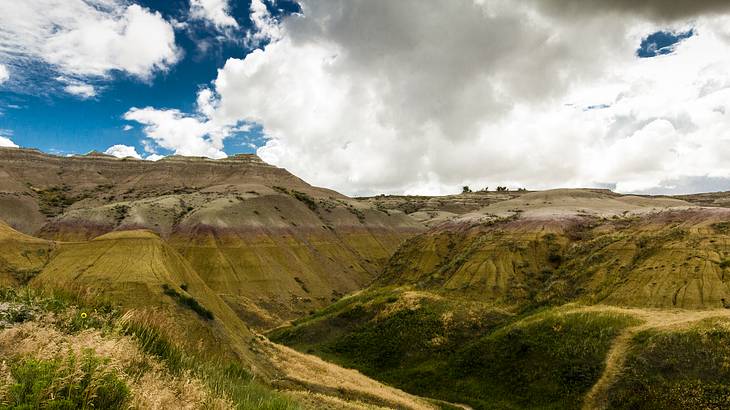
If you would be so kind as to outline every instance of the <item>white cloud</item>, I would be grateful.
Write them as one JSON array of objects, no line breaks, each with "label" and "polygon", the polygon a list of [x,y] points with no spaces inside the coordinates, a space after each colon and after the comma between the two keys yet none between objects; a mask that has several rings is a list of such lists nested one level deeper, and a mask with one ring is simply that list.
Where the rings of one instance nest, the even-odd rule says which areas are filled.
[{"label": "white cloud", "polygon": [[157,154],[152,154],[145,157],[145,160],[152,161],[157,161],[164,158],[165,156]]},{"label": "white cloud", "polygon": [[92,85],[86,84],[71,84],[64,87],[64,90],[68,93],[79,97],[83,99],[87,99],[96,96],[96,89]]},{"label": "white cloud", "polygon": [[42,61],[64,75],[79,79],[91,77],[98,78],[108,77],[112,71],[118,70],[145,80],[150,78],[156,71],[165,71],[180,58],[181,53],[175,43],[173,26],[158,13],[123,0],[32,0],[19,2],[0,2],[0,61],[12,61],[30,71],[34,70],[37,61]]},{"label": "white cloud", "polygon": [[18,148],[18,145],[16,144],[10,139],[6,137],[2,136],[0,136],[0,147],[11,147]]},{"label": "white cloud", "polygon": [[187,115],[175,110],[130,110],[136,120],[147,125],[146,133],[163,147],[177,151],[219,153],[227,131],[238,122],[261,124],[268,141],[257,152],[263,159],[286,168],[310,182],[353,194],[385,192],[450,193],[462,186],[509,185],[533,188],[612,185],[623,191],[662,188],[672,180],[690,181],[693,177],[730,178],[730,75],[730,17],[725,15],[697,16],[691,22],[696,34],[677,46],[675,54],[640,60],[634,54],[643,36],[658,30],[687,30],[689,21],[656,24],[651,18],[693,14],[687,7],[667,15],[644,9],[632,14],[623,9],[602,14],[584,14],[578,10],[566,16],[532,2],[496,0],[434,2],[425,7],[419,0],[302,0],[302,13],[277,24],[258,0],[251,3],[252,20],[259,31],[249,34],[249,41],[270,43],[240,59],[229,59],[214,82],[214,88],[198,92],[198,115]]},{"label": "white cloud", "polygon": [[123,131],[129,131],[133,129],[133,126],[127,124],[123,126]]},{"label": "white cloud", "polygon": [[211,23],[219,29],[238,28],[238,24],[234,18],[229,13],[230,8],[227,0],[191,0],[190,9],[190,14],[191,18],[209,21]]},{"label": "white cloud", "polygon": [[247,35],[246,40],[249,45],[256,46],[261,42],[273,40],[278,40],[282,34],[278,23],[270,14],[264,0],[252,0],[250,4],[250,18],[254,25],[254,30],[248,32]]},{"label": "white cloud", "polygon": [[1,64],[0,65],[0,84],[1,84],[7,81],[10,77],[9,71],[5,65]]},{"label": "white cloud", "polygon": [[112,155],[118,158],[123,158],[130,157],[138,159],[142,159],[140,155],[133,146],[129,146],[121,144],[117,144],[108,148],[104,153],[110,155]]},{"label": "white cloud", "polygon": [[[161,110],[148,107],[144,108],[131,108],[124,116],[124,120],[135,121],[144,125],[144,132],[156,145],[180,155],[193,156],[204,156],[214,158],[222,158],[227,156],[223,151],[223,140],[231,133],[231,127],[220,126],[213,122],[199,116],[188,116],[175,109]],[[154,148],[146,144],[145,149],[149,151]]]}]

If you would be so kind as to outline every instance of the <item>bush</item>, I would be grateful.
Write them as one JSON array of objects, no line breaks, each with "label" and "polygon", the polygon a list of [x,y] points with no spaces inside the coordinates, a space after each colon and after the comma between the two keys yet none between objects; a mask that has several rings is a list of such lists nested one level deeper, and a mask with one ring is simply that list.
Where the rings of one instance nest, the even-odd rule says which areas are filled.
[{"label": "bush", "polygon": [[213,320],[214,316],[212,312],[200,304],[197,300],[190,296],[178,293],[177,291],[166,284],[163,284],[162,286],[164,294],[169,296],[176,300],[179,304],[188,308],[189,308],[198,314],[198,315],[207,320]]},{"label": "bush", "polygon": [[92,355],[91,351],[85,351],[79,361],[71,352],[64,360],[48,360],[26,359],[11,364],[11,375],[13,379],[7,396],[8,409],[36,409],[40,408],[59,409],[124,409],[130,395],[129,389],[116,373],[108,368],[103,360]]},{"label": "bush", "polygon": [[316,202],[312,197],[307,194],[306,193],[294,190],[293,192],[292,190],[292,195],[298,200],[306,205],[309,209],[313,211],[317,211],[318,207]]}]

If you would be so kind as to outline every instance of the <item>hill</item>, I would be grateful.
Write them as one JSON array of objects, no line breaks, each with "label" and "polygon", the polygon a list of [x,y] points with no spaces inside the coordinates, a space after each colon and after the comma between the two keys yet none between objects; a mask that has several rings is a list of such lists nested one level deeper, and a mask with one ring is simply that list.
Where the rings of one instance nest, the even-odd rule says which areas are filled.
[{"label": "hill", "polygon": [[58,157],[27,149],[0,148],[0,219],[22,232],[55,241],[85,241],[110,232],[145,229],[156,233],[186,259],[209,287],[226,301],[248,324],[260,328],[272,327],[285,320],[301,316],[369,283],[401,241],[423,230],[422,225],[398,211],[382,211],[329,190],[313,187],[283,169],[267,164],[254,155],[240,155],[220,160],[172,156],[155,162],[93,154],[84,156]]},{"label": "hill", "polygon": [[373,285],[312,315],[269,333],[271,339],[359,370],[415,394],[466,403],[476,408],[680,408],[717,407],[727,386],[711,362],[698,357],[725,357],[721,348],[729,315],[727,281],[730,209],[698,206],[686,200],[619,195],[601,190],[556,190],[528,193],[447,219],[401,245]]}]

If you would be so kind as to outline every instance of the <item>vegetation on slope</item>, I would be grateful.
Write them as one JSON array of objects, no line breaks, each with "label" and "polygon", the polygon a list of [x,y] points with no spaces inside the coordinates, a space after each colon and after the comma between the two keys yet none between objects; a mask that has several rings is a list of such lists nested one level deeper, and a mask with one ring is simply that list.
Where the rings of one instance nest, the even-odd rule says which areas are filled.
[{"label": "vegetation on slope", "polygon": [[721,409],[730,407],[730,367],[727,362],[730,357],[730,320],[717,318],[704,320],[687,329],[671,330],[646,330],[635,335],[623,368],[622,377],[608,389],[609,407],[615,409],[687,409],[692,408]]},{"label": "vegetation on slope", "polygon": [[[119,356],[100,357],[87,349],[77,353],[70,350],[61,356],[38,358],[32,354],[4,351],[0,342],[0,355],[9,359],[9,368],[0,368],[0,408],[16,409],[37,408],[78,409],[85,408],[127,408],[130,401],[139,402],[138,391],[140,383],[148,383],[146,377],[153,372],[156,363],[162,363],[165,377],[171,380],[183,380],[186,388],[199,387],[206,401],[198,403],[185,403],[203,407],[207,406],[246,409],[294,409],[298,407],[293,401],[254,380],[250,372],[234,362],[190,353],[171,341],[161,329],[166,324],[141,320],[130,313],[123,315],[117,307],[107,302],[82,298],[75,294],[56,291],[39,291],[32,288],[0,288],[0,335],[23,323],[34,326],[30,330],[38,331],[48,324],[58,333],[56,339],[45,342],[55,343],[72,335],[83,337],[91,332],[100,336],[100,342],[107,340],[133,340],[144,357],[128,362],[109,364],[110,360],[120,361]],[[34,337],[29,330],[21,333]]]},{"label": "vegetation on slope", "polygon": [[635,324],[635,320],[626,315],[598,312],[564,313],[558,308],[517,317],[484,303],[446,298],[433,294],[390,288],[349,297],[293,326],[275,331],[270,335],[272,339],[351,367],[412,393],[454,402],[466,403],[477,408],[577,408],[581,398],[599,378],[602,371],[604,358],[613,340],[623,328]]},{"label": "vegetation on slope", "polygon": [[42,360],[27,358],[16,360],[11,364],[10,373],[13,383],[9,386],[6,405],[2,404],[0,408],[15,409],[35,409],[39,408],[60,409],[122,409],[129,400],[130,391],[126,383],[120,379],[116,371],[106,366],[107,362],[93,355],[91,351],[87,351],[79,358],[71,352],[64,359]]}]

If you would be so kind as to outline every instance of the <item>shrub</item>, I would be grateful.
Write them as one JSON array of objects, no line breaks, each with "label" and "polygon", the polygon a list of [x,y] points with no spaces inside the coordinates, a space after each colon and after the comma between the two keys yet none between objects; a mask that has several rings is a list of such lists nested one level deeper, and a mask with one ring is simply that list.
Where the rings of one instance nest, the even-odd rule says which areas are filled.
[{"label": "shrub", "polygon": [[315,201],[312,197],[307,194],[303,192],[297,191],[295,191],[295,190],[291,192],[294,197],[298,200],[306,205],[310,210],[315,211],[318,209],[317,203]]},{"label": "shrub", "polygon": [[197,300],[192,297],[187,295],[181,294],[167,284],[163,284],[162,286],[164,294],[169,296],[176,300],[179,304],[188,308],[189,308],[195,312],[201,317],[207,320],[213,320],[214,316],[212,312],[200,304]]}]

